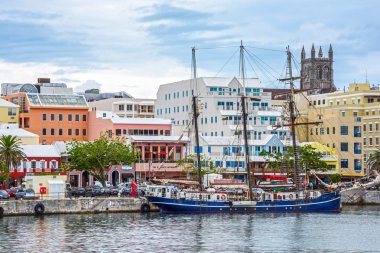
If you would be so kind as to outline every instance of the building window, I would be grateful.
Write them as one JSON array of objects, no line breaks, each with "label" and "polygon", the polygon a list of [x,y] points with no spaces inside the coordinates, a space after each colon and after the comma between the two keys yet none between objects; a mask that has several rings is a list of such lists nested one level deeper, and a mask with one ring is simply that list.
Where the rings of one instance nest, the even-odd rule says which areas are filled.
[{"label": "building window", "polygon": [[362,167],[361,164],[361,160],[359,159],[354,159],[354,169],[356,172],[360,172],[362,168],[360,167]]},{"label": "building window", "polygon": [[8,108],[8,116],[16,116],[17,112],[16,108]]},{"label": "building window", "polygon": [[68,121],[72,121],[72,114],[68,114]]},{"label": "building window", "polygon": [[62,136],[63,134],[63,129],[60,128],[59,131],[59,136]]},{"label": "building window", "polygon": [[46,168],[46,162],[43,160],[41,160],[40,163],[40,168]]},{"label": "building window", "polygon": [[320,128],[320,135],[324,135],[324,128]]},{"label": "building window", "polygon": [[68,135],[71,136],[72,134],[72,129],[68,129]]},{"label": "building window", "polygon": [[361,150],[361,144],[359,143],[354,143],[354,154],[361,154],[362,153]]},{"label": "building window", "polygon": [[359,126],[354,126],[354,137],[361,137],[361,127]]},{"label": "building window", "polygon": [[377,145],[378,147],[379,143],[379,137],[375,137],[375,145]]},{"label": "building window", "polygon": [[343,135],[348,135],[348,126],[341,126],[340,129],[340,134]]},{"label": "building window", "polygon": [[348,168],[348,159],[341,159],[341,168]]},{"label": "building window", "polygon": [[43,128],[42,131],[42,135],[45,136],[46,136],[47,132],[46,128]]},{"label": "building window", "polygon": [[372,146],[373,144],[373,140],[371,136],[369,139],[369,146]]},{"label": "building window", "polygon": [[82,135],[85,136],[86,136],[86,129],[82,129]]},{"label": "building window", "polygon": [[42,114],[42,120],[45,121],[47,120],[47,115],[46,114]]},{"label": "building window", "polygon": [[59,121],[62,121],[63,119],[63,115],[61,114],[59,114]]},{"label": "building window", "polygon": [[125,108],[123,104],[122,105],[118,105],[118,110],[120,111],[124,111],[124,107]]},{"label": "building window", "polygon": [[366,132],[366,124],[363,124],[363,132]]},{"label": "building window", "polygon": [[378,132],[379,130],[379,124],[377,123],[375,123],[375,131]]},{"label": "building window", "polygon": [[344,152],[348,152],[348,143],[346,142],[341,142],[341,151]]},{"label": "building window", "polygon": [[[133,110],[133,106],[131,104],[127,104],[126,108],[128,108],[125,110],[129,111],[132,111]],[[169,97],[169,99],[170,99],[170,98]]]},{"label": "building window", "polygon": [[326,133],[329,134],[330,134],[329,127],[326,128]]},{"label": "building window", "polygon": [[366,146],[366,138],[363,138],[363,146]]},{"label": "building window", "polygon": [[54,121],[55,119],[55,114],[51,114],[51,121]]},{"label": "building window", "polygon": [[52,169],[56,169],[57,167],[57,161],[53,160],[51,161],[50,162],[50,168]]},{"label": "building window", "polygon": [[34,159],[32,162],[31,160],[31,168],[34,169],[36,168],[37,163]]},{"label": "building window", "polygon": [[346,112],[345,111],[341,111],[341,116],[344,117],[346,116]]},{"label": "building window", "polygon": [[79,122],[80,118],[79,114],[76,114],[75,117],[75,121]]},{"label": "building window", "polygon": [[87,118],[88,117],[84,114],[82,117],[82,121],[85,122],[86,122]]},{"label": "building window", "polygon": [[116,136],[121,136],[122,130],[120,129],[116,129]]},{"label": "building window", "polygon": [[335,134],[335,127],[332,127],[332,134]]},{"label": "building window", "polygon": [[51,135],[54,136],[55,134],[55,129],[53,128],[51,128]]},{"label": "building window", "polygon": [[372,127],[372,123],[370,123],[368,124],[369,130],[369,132],[372,132],[373,128]]},{"label": "building window", "polygon": [[75,135],[78,136],[79,136],[79,129],[75,129]]}]

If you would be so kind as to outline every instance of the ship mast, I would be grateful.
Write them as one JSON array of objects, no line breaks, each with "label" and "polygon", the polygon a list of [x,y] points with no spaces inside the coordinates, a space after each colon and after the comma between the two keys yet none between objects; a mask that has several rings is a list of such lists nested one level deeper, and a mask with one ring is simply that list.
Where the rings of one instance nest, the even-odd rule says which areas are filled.
[{"label": "ship mast", "polygon": [[251,173],[250,170],[249,149],[248,143],[247,124],[247,119],[248,115],[246,107],[246,102],[245,81],[245,70],[244,51],[244,47],[241,41],[240,52],[240,75],[243,87],[243,90],[241,98],[242,113],[243,123],[243,134],[245,150],[245,159],[247,175],[247,181],[249,193],[248,192],[249,200],[251,201],[253,200],[252,191]]},{"label": "ship mast", "polygon": [[197,95],[196,97],[197,91],[197,87],[196,83],[197,81],[196,66],[195,47],[193,47],[192,50],[192,71],[193,87],[191,87],[193,90],[192,102],[193,112],[193,119],[195,130],[196,151],[197,156],[198,174],[199,188],[201,192],[203,189],[202,177],[201,172],[201,166],[200,149],[199,142],[198,123],[198,119],[199,113],[197,105]]}]

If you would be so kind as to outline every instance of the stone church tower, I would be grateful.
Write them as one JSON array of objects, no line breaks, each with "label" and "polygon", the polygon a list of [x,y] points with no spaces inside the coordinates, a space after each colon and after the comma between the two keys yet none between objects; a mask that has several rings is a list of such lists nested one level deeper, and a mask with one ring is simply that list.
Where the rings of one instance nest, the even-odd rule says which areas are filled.
[{"label": "stone church tower", "polygon": [[320,46],[318,56],[319,57],[315,58],[315,49],[313,43],[310,58],[306,58],[304,47],[302,48],[301,57],[301,73],[300,90],[314,89],[308,91],[308,94],[316,94],[327,93],[332,92],[336,90],[334,83],[333,74],[333,52],[331,44],[328,53],[328,58],[324,57],[323,56],[322,48]]}]

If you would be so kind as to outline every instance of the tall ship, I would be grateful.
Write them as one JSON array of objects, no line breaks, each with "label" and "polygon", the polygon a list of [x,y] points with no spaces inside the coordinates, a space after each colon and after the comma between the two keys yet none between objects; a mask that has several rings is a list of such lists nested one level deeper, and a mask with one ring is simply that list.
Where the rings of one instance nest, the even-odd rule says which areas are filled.
[{"label": "tall ship", "polygon": [[[201,169],[202,163],[198,147],[197,150],[197,160],[198,178],[199,190],[182,190],[178,191],[175,186],[167,185],[154,185],[148,186],[146,197],[148,203],[152,204],[158,207],[161,213],[244,213],[267,212],[341,212],[341,196],[339,190],[335,189],[331,189],[327,191],[321,190],[306,190],[302,183],[302,179],[300,175],[299,160],[296,142],[296,118],[294,96],[294,82],[297,78],[292,76],[292,55],[288,46],[287,53],[288,77],[280,80],[289,82],[291,91],[288,108],[291,122],[287,125],[291,128],[291,134],[294,159],[293,166],[295,189],[280,192],[270,191],[265,191],[259,188],[253,188],[251,168],[251,164],[248,152],[245,152],[245,158],[247,177],[248,195],[248,200],[243,200],[235,198],[224,192],[218,192],[211,188],[205,190],[203,187]],[[241,94],[241,104],[243,131],[244,150],[249,150],[247,128],[247,104],[254,99],[245,95],[247,94]],[[195,133],[195,146],[199,147],[198,122],[199,110],[197,100],[197,96],[194,92],[192,99],[193,122]],[[240,50],[240,72],[244,85],[244,47],[241,43]],[[192,50],[192,78],[196,81],[196,68],[195,47]]]}]

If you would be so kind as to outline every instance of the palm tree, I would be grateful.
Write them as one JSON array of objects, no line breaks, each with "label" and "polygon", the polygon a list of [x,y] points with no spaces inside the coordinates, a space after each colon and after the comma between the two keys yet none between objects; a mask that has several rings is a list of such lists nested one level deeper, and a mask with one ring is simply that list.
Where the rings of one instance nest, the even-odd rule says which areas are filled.
[{"label": "palm tree", "polygon": [[367,164],[370,168],[370,170],[375,170],[379,172],[380,172],[380,149],[379,149],[372,153],[371,153],[367,161]]},{"label": "palm tree", "polygon": [[[13,166],[14,169],[22,159],[26,157],[26,156],[21,147],[20,148],[21,143],[20,139],[15,136],[7,135],[2,135],[0,138],[0,160],[5,164],[7,169],[10,173]],[[9,184],[9,172],[8,175],[5,180],[5,187],[8,188]]]}]

